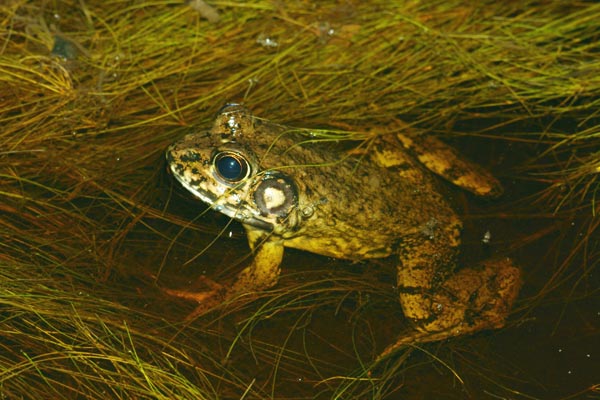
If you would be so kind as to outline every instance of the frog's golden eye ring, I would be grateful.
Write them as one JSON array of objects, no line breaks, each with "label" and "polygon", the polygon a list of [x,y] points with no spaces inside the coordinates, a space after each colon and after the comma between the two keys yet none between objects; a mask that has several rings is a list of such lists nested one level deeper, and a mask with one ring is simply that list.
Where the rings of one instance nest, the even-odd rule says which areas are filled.
[{"label": "frog's golden eye ring", "polygon": [[250,173],[250,167],[248,161],[241,154],[230,151],[223,151],[216,154],[213,158],[213,165],[218,176],[218,177],[228,183],[237,183],[248,177]]},{"label": "frog's golden eye ring", "polygon": [[296,186],[293,181],[286,176],[280,173],[268,173],[261,181],[255,189],[254,196],[255,203],[263,216],[274,215],[280,217],[285,217],[298,205],[298,194]]}]

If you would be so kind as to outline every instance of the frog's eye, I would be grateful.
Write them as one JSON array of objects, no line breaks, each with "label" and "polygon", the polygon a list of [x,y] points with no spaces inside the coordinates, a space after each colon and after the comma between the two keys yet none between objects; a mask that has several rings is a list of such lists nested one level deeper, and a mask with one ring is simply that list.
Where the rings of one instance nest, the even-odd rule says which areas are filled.
[{"label": "frog's eye", "polygon": [[249,175],[250,169],[248,162],[243,156],[237,153],[229,151],[224,151],[215,155],[213,159],[213,164],[219,177],[230,183],[236,183],[241,181]]}]

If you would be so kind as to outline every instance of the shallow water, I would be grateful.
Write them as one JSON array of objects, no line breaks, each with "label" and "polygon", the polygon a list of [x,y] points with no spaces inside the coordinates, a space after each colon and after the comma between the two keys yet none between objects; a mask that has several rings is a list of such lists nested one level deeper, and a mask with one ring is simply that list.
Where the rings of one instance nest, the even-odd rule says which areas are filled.
[{"label": "shallow water", "polygon": [[[466,208],[464,243],[466,251],[464,262],[496,254],[510,254],[523,269],[525,282],[518,302],[506,328],[453,339],[403,351],[376,367],[370,365],[374,357],[406,327],[394,289],[394,262],[392,258],[357,264],[287,249],[280,283],[261,299],[235,304],[200,318],[192,323],[215,334],[219,339],[210,346],[238,373],[241,380],[277,398],[383,398],[421,399],[508,398],[512,399],[587,398],[590,388],[600,380],[598,365],[600,305],[597,300],[598,274],[584,275],[585,265],[580,256],[575,256],[566,270],[558,273],[560,262],[570,254],[580,231],[591,221],[584,219],[506,217],[509,213],[522,214],[504,205],[476,201],[456,191],[454,201]],[[173,247],[158,282],[161,286],[182,288],[193,287],[196,277],[203,274],[219,282],[231,279],[242,266],[249,253],[241,226],[209,211],[195,222],[204,232],[183,231]],[[176,187],[176,196],[171,197],[171,209],[185,219],[192,219],[205,208]],[[169,307],[172,321],[177,322],[195,307],[193,303],[168,298],[159,293],[160,301],[149,309],[160,314],[161,304]],[[546,228],[554,232],[526,244],[522,241]],[[488,229],[492,232],[491,244],[483,245],[480,240]],[[560,282],[558,287],[548,291],[541,290],[552,279]],[[208,245],[204,253],[185,266],[185,261],[194,257]],[[155,275],[157,264],[151,261],[151,273]],[[210,244],[221,229],[221,238]],[[509,188],[509,192],[518,193],[520,188]]]}]

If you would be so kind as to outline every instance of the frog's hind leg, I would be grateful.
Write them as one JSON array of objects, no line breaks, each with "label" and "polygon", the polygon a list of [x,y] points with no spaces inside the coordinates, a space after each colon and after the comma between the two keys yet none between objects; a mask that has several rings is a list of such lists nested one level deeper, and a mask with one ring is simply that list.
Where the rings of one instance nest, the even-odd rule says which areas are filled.
[{"label": "frog's hind leg", "polygon": [[457,249],[457,244],[447,247],[441,251],[436,239],[426,240],[410,250],[411,256],[401,254],[402,265],[398,269],[398,280],[401,302],[405,315],[414,322],[415,330],[400,338],[380,355],[379,360],[403,345],[435,341],[470,333],[484,329],[492,329],[502,327],[520,288],[520,270],[514,266],[511,260],[507,258],[485,261],[477,268],[464,268],[454,273],[443,266],[453,264]]}]

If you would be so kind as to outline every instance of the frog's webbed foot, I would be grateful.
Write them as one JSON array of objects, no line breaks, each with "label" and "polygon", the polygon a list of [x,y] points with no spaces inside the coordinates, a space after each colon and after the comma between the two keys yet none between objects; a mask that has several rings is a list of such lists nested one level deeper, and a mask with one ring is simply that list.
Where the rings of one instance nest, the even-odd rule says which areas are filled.
[{"label": "frog's webbed foot", "polygon": [[480,268],[466,268],[459,271],[446,280],[432,293],[423,293],[417,301],[414,293],[400,296],[406,316],[415,320],[415,330],[411,333],[401,337],[393,344],[387,347],[377,360],[380,360],[405,345],[443,340],[452,337],[471,333],[485,329],[495,329],[503,326],[513,304],[516,299],[521,285],[520,271],[509,258],[484,261]]},{"label": "frog's webbed foot", "polygon": [[251,248],[255,250],[254,257],[250,265],[243,269],[236,277],[232,285],[225,286],[215,282],[206,277],[202,277],[202,283],[208,289],[203,291],[193,291],[165,289],[164,292],[169,295],[198,302],[198,306],[186,317],[186,321],[192,320],[212,310],[216,307],[241,296],[252,297],[257,293],[271,287],[277,283],[280,272],[280,264],[283,257],[284,248],[282,240],[270,239],[265,239],[260,235],[247,230]]},{"label": "frog's webbed foot", "polygon": [[161,289],[164,293],[170,296],[197,302],[198,306],[185,318],[186,322],[192,320],[201,315],[205,314],[218,305],[227,297],[227,289],[222,285],[202,275],[198,280],[198,283],[201,283],[208,288],[202,291],[168,289]]}]

